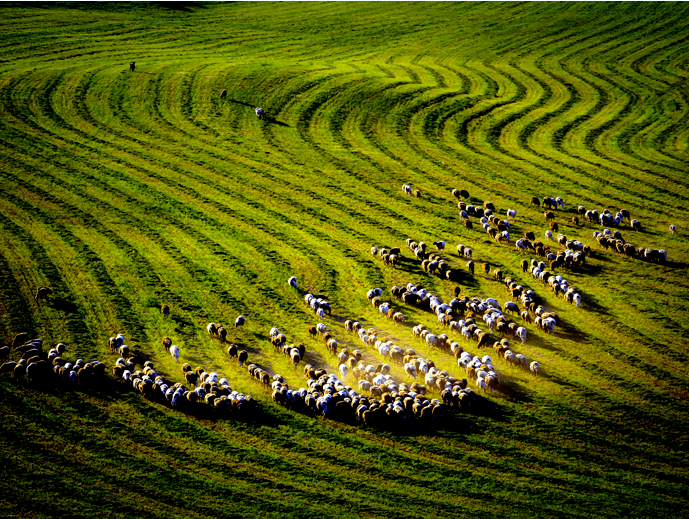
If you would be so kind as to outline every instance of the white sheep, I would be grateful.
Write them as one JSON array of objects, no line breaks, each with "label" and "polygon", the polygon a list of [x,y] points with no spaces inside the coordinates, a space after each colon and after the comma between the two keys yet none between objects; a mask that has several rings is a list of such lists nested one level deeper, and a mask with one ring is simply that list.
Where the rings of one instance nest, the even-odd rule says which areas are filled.
[{"label": "white sheep", "polygon": [[514,222],[516,219],[517,212],[516,210],[508,209],[507,212],[507,216],[513,220]]},{"label": "white sheep", "polygon": [[176,345],[172,345],[170,348],[170,353],[173,358],[175,362],[178,362],[179,356],[179,349]]},{"label": "white sheep", "polygon": [[554,241],[552,233],[550,230],[546,230],[545,232],[545,236],[546,240],[553,241]]},{"label": "white sheep", "polygon": [[676,234],[676,226],[673,224],[669,226],[669,229],[672,234]]},{"label": "white sheep", "polygon": [[322,323],[318,323],[316,326],[317,332],[323,334],[327,330],[327,326],[326,325]]},{"label": "white sheep", "polygon": [[525,342],[527,334],[527,330],[523,327],[519,327],[516,331],[516,335],[521,341],[523,343]]},{"label": "white sheep", "polygon": [[534,375],[538,375],[539,368],[539,364],[537,361],[533,361],[530,365],[530,372]]},{"label": "white sheep", "polygon": [[343,380],[347,378],[346,377],[348,372],[348,366],[345,364],[340,364],[339,369],[341,376]]},{"label": "white sheep", "polygon": [[378,248],[374,246],[371,249],[371,253],[373,256],[377,255],[378,251]]},{"label": "white sheep", "polygon": [[526,249],[526,247],[524,243],[521,239],[518,239],[515,243],[516,248],[521,251],[525,251]]},{"label": "white sheep", "polygon": [[445,246],[445,242],[443,241],[437,241],[432,243],[437,247],[438,251],[440,251],[444,250]]},{"label": "white sheep", "polygon": [[413,195],[412,194],[412,189],[410,185],[404,184],[402,187],[403,191],[409,196]]},{"label": "white sheep", "polygon": [[289,287],[290,286],[296,289],[297,287],[297,278],[294,276],[290,277],[288,280]]}]

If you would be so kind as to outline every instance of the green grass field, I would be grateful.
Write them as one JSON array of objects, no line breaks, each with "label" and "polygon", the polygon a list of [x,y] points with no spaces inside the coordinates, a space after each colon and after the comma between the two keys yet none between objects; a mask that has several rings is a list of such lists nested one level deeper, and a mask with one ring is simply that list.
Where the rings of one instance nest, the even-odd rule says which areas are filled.
[{"label": "green grass field", "polygon": [[[689,248],[686,209],[689,205],[689,6],[678,3],[183,3],[5,3],[0,6],[0,342],[10,344],[19,331],[68,347],[64,358],[116,362],[107,339],[121,331],[140,360],[150,359],[167,380],[183,382],[182,371],[160,344],[166,335],[181,349],[180,361],[217,372],[258,401],[252,415],[224,420],[206,408],[190,415],[146,399],[110,376],[100,389],[41,389],[7,374],[0,375],[0,516],[232,517],[432,517],[481,515],[491,517],[685,517],[689,515],[689,372],[685,345],[689,334]],[[302,371],[269,344],[269,329],[276,325],[291,341],[307,344],[306,362],[336,372],[336,359],[306,329],[318,320],[302,301],[308,291],[331,301],[334,316],[324,321],[341,345],[365,349],[343,326],[344,319],[356,319],[460,378],[465,376],[450,353],[431,350],[413,338],[411,326],[421,323],[441,333],[435,316],[395,301],[388,291],[393,284],[420,283],[449,303],[454,283],[426,274],[404,243],[407,238],[448,243],[442,256],[460,272],[463,295],[509,300],[506,287],[478,273],[484,260],[533,290],[561,320],[553,336],[527,325],[528,339],[515,349],[541,364],[538,378],[509,365],[488,350],[503,382],[500,390],[483,394],[469,411],[450,409],[442,422],[387,431],[298,414],[273,404],[269,390],[256,383],[205,330],[209,321],[223,324],[253,362],[297,388],[307,385]],[[590,245],[594,252],[584,268],[558,271],[583,294],[578,309],[520,270],[520,260],[536,257],[491,239],[474,219],[474,230],[464,229],[451,189],[468,189],[474,206],[490,200],[504,219],[507,208],[519,210],[512,238],[532,229],[541,240],[548,225],[530,197],[562,196],[567,206],[555,214],[562,234]],[[636,233],[627,221],[618,229],[629,243],[668,251],[668,264],[659,265],[600,249],[592,235],[599,225],[570,223],[578,205],[591,209],[627,209],[642,225]],[[376,286],[408,319],[401,327],[382,317],[365,295]],[[403,247],[401,264],[394,270],[368,252],[372,246]],[[469,276],[454,248],[460,242],[473,248],[477,275]],[[55,291],[50,301],[36,303],[33,295],[42,284]],[[363,355],[373,365],[384,359],[371,347]],[[420,189],[421,199],[404,195],[402,184]],[[238,313],[248,318],[242,330],[231,327]],[[396,380],[410,382],[399,365],[392,365]],[[260,105],[270,117],[260,122],[253,112]],[[298,291],[286,285],[291,275],[298,276]],[[169,319],[160,315],[163,302],[172,308]]]}]

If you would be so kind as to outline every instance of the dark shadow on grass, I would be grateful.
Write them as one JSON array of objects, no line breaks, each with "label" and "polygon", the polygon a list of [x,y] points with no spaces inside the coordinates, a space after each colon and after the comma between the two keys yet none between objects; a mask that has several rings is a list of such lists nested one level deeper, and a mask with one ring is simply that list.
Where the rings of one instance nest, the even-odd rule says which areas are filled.
[{"label": "dark shadow on grass", "polygon": [[204,5],[200,3],[189,1],[156,1],[152,4],[167,10],[185,12],[192,13],[195,11],[191,8],[203,9],[207,9]]},{"label": "dark shadow on grass", "polygon": [[77,313],[79,307],[73,302],[60,297],[57,297],[52,300],[50,304],[51,307],[56,310],[62,311],[66,313]]}]

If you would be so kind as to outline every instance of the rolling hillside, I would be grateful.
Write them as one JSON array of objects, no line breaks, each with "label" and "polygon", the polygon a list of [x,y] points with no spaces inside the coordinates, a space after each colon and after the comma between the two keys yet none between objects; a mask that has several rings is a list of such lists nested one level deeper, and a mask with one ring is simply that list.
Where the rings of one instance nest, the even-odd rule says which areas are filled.
[{"label": "rolling hillside", "polygon": [[[0,343],[9,345],[20,331],[44,340],[45,350],[62,341],[66,358],[104,361],[108,376],[98,387],[38,386],[22,378],[0,373],[0,515],[26,517],[84,516],[155,517],[315,516],[432,517],[446,515],[608,517],[686,516],[689,512],[689,371],[685,344],[689,335],[689,246],[685,210],[689,203],[689,7],[682,3],[359,3],[3,3],[0,7]],[[414,282],[449,303],[458,284],[463,296],[509,301],[509,289],[481,271],[483,261],[535,293],[546,310],[559,314],[554,335],[514,317],[529,333],[523,345],[511,338],[515,350],[541,365],[538,377],[444,330],[468,351],[491,355],[502,387],[479,395],[470,408],[448,408],[441,420],[383,429],[297,413],[273,403],[270,390],[253,380],[206,330],[208,322],[219,323],[258,367],[283,375],[291,388],[306,387],[305,362],[337,374],[337,360],[306,328],[320,321],[303,302],[307,292],[329,300],[333,315],[322,320],[342,347],[362,350],[365,362],[375,365],[386,360],[343,327],[352,318],[460,379],[467,377],[451,352],[432,349],[413,336],[414,324],[443,333],[435,315],[395,300],[389,288]],[[183,383],[182,362],[216,372],[257,401],[253,412],[223,418],[203,404],[186,413],[140,395],[110,373],[118,356],[110,351],[107,339],[121,332],[141,363],[149,359],[166,380]],[[592,248],[584,266],[557,270],[583,297],[579,309],[519,267],[536,253],[518,251],[513,242],[529,230],[556,251],[559,244],[545,241],[545,209],[529,203],[532,197],[562,197],[566,206],[553,211],[561,233]],[[617,229],[627,243],[667,251],[667,263],[652,262],[599,247],[592,234],[605,228],[576,214],[578,205],[599,212],[626,209],[642,226],[634,231],[626,219]],[[453,189],[466,189],[473,207],[492,201],[500,218],[517,209],[509,245],[492,239],[473,215],[473,229],[464,228]],[[440,254],[456,273],[454,282],[426,273],[404,241],[448,244]],[[269,343],[272,326],[307,349],[298,369]],[[375,287],[407,320],[400,326],[380,314],[366,296]],[[402,248],[397,268],[386,266],[370,247]],[[455,248],[461,242],[472,249],[477,272],[470,275]],[[166,335],[181,349],[178,365],[160,344]],[[411,384],[401,365],[391,363],[394,379]],[[54,290],[46,302],[33,299],[42,284]],[[404,183],[421,193],[419,198],[403,193]],[[239,313],[247,317],[243,328],[232,327]],[[265,108],[267,120],[256,119],[255,107]],[[297,290],[286,283],[296,275]]]}]

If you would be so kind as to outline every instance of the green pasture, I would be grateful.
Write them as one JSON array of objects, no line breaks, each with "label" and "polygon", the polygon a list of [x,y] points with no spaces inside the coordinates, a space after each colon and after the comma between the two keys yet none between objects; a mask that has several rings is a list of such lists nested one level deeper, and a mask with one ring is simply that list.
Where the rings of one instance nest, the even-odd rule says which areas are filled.
[{"label": "green pasture", "polygon": [[[688,233],[689,181],[689,6],[671,2],[518,2],[46,3],[0,3],[0,344],[10,344],[19,331],[67,346],[65,358],[107,362],[108,380],[95,390],[42,389],[0,374],[0,517],[232,517],[466,517],[686,517],[689,513]],[[393,300],[389,287],[416,282],[449,303],[455,283],[426,274],[404,243],[407,239],[448,244],[440,255],[456,269],[463,295],[508,301],[506,286],[480,274],[483,261],[531,289],[561,318],[554,336],[527,325],[528,340],[514,349],[541,364],[538,378],[509,365],[489,350],[502,381],[501,390],[484,394],[468,412],[449,409],[443,422],[386,431],[297,414],[272,403],[270,391],[253,380],[206,331],[208,321],[223,324],[253,362],[272,374],[281,373],[293,388],[305,387],[304,373],[270,345],[271,326],[307,348],[305,362],[336,373],[337,363],[321,341],[309,338],[306,327],[319,321],[303,302],[307,292],[329,299],[334,313],[323,321],[342,346],[361,349],[367,362],[378,365],[384,358],[344,330],[344,319],[356,319],[460,378],[465,376],[450,353],[433,351],[413,338],[411,326],[422,323],[441,334],[436,317]],[[109,373],[117,357],[108,350],[107,339],[120,331],[141,362],[150,359],[168,381],[182,382],[181,361],[218,373],[258,401],[252,415],[222,420],[204,405],[189,415],[144,398]],[[532,229],[542,242],[549,225],[530,197],[562,196],[567,206],[556,211],[559,232],[593,247],[585,267],[557,271],[583,294],[580,309],[570,304],[521,269],[515,238]],[[651,263],[599,248],[592,235],[601,225],[571,221],[579,205],[600,211],[627,209],[642,227],[635,232],[626,220],[619,228],[626,242],[667,251],[668,264]],[[518,211],[510,245],[493,241],[475,217],[473,230],[464,229],[451,189],[468,189],[473,206],[492,201],[502,219],[510,208]],[[408,320],[400,326],[381,316],[365,297],[375,286]],[[371,247],[403,247],[397,270],[370,254]],[[455,250],[459,242],[473,248],[477,274],[471,277]],[[165,335],[181,348],[179,366],[160,344]],[[49,285],[55,294],[46,302],[34,302],[36,287]],[[421,191],[420,199],[404,195],[403,183]],[[396,380],[411,382],[399,365],[392,366]],[[238,314],[247,317],[243,329],[232,328]],[[257,120],[254,108],[264,107],[268,120]],[[298,278],[297,291],[286,284],[292,274]],[[162,303],[171,306],[169,319],[160,313]]]}]

